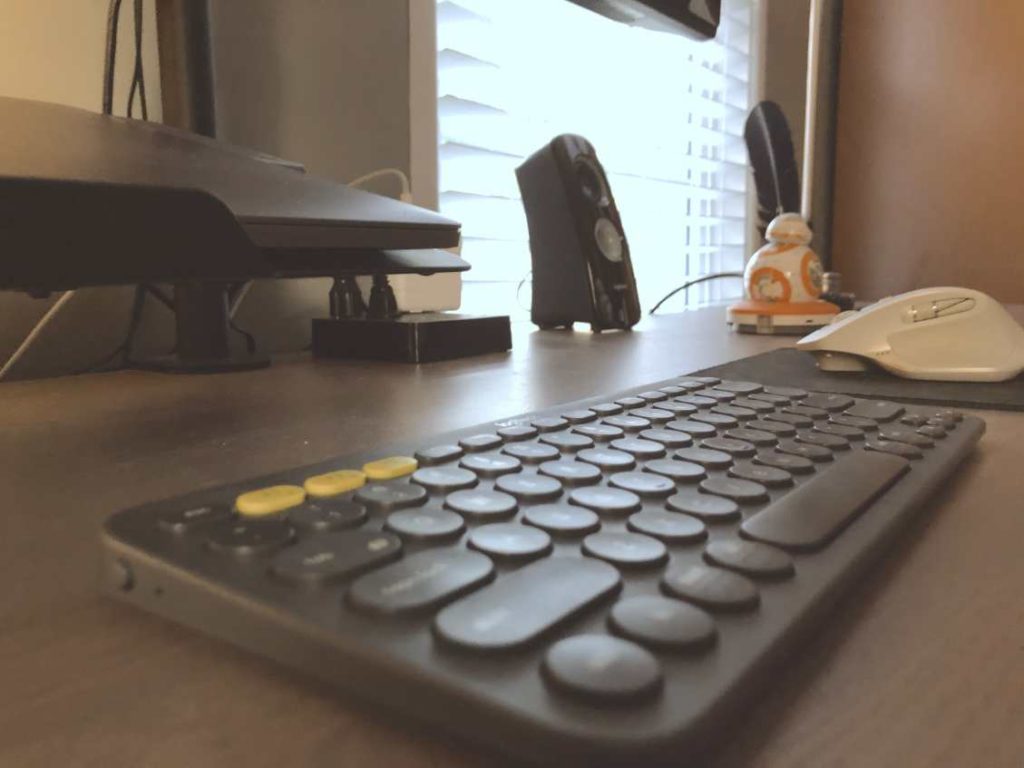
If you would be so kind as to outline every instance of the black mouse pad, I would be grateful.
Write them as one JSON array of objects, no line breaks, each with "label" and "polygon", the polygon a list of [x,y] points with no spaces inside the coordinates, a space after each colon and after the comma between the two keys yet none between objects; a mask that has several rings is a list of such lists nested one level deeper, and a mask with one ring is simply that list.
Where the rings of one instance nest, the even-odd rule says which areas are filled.
[{"label": "black mouse pad", "polygon": [[1024,410],[1024,375],[1006,382],[956,382],[922,381],[899,378],[882,370],[850,373],[823,372],[818,368],[812,355],[795,349],[781,349],[741,359],[727,364],[698,371],[693,375],[705,375],[734,380],[751,380],[770,385],[795,387],[813,391],[830,392],[883,399],[929,403],[972,408],[1004,410]]}]

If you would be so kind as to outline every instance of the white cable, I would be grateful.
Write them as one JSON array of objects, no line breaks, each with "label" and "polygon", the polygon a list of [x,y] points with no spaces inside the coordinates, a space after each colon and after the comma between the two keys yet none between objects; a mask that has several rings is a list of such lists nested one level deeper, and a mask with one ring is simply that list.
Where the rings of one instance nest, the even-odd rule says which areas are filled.
[{"label": "white cable", "polygon": [[397,177],[401,184],[401,190],[400,199],[405,202],[411,201],[411,188],[409,179],[406,173],[400,169],[396,168],[384,168],[366,174],[348,182],[348,186],[359,186],[368,181],[381,176],[390,175]]},{"label": "white cable", "polygon": [[70,290],[63,293],[51,306],[27,336],[21,344],[8,359],[0,370],[0,380],[4,379],[9,372],[59,311],[75,294],[75,290]]}]

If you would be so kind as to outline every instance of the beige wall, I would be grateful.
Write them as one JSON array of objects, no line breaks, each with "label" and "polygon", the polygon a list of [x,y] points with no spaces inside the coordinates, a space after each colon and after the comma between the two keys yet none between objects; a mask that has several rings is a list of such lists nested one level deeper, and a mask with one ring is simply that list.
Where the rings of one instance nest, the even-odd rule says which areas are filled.
[{"label": "beige wall", "polygon": [[[408,0],[370,0],[335,2],[313,0],[211,0],[219,129],[222,138],[303,161],[313,172],[343,181],[382,166],[409,168],[409,45]],[[0,95],[52,101],[99,111],[107,0],[0,0]],[[128,320],[131,288],[81,290],[64,308],[13,372],[12,378],[59,374],[73,371],[104,356],[121,342]],[[279,281],[255,285],[236,318],[270,351],[297,350],[308,344],[310,317],[327,311],[325,281]],[[0,292],[0,361],[7,357],[53,301]],[[150,301],[137,347],[141,353],[167,351],[174,342],[170,314]],[[131,0],[124,0],[119,40],[120,54],[114,113],[123,114],[132,60]],[[159,84],[153,0],[146,0],[144,51],[150,104],[159,118]],[[375,190],[390,194],[397,193],[385,180]]]},{"label": "beige wall", "polygon": [[927,0],[858,0],[845,3],[837,149],[835,255],[850,287],[865,297],[878,297],[924,286],[950,284],[978,288],[1004,301],[1024,302],[1024,259],[1020,255],[1024,233],[1024,3],[995,0],[968,3]]}]

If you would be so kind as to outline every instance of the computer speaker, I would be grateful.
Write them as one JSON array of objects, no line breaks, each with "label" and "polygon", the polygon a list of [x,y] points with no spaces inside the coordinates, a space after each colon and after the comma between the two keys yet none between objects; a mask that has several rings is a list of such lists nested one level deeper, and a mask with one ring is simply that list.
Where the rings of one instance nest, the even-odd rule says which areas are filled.
[{"label": "computer speaker", "polygon": [[567,134],[558,136],[523,162],[516,171],[528,225],[532,263],[532,321],[541,328],[569,327],[574,322],[588,322],[594,331],[630,328],[640,320],[640,306],[627,242],[607,177],[592,145],[582,136]]}]

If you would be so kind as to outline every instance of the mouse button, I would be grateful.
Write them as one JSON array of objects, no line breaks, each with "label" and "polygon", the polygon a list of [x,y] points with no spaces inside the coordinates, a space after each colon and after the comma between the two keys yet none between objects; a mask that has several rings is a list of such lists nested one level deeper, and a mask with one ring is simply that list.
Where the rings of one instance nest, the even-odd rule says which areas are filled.
[{"label": "mouse button", "polygon": [[961,313],[969,311],[975,307],[976,301],[972,298],[962,297],[939,300],[934,302],[936,316],[943,317]]}]

